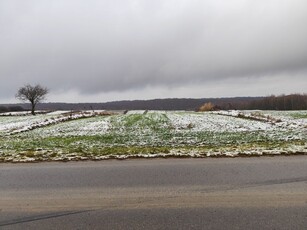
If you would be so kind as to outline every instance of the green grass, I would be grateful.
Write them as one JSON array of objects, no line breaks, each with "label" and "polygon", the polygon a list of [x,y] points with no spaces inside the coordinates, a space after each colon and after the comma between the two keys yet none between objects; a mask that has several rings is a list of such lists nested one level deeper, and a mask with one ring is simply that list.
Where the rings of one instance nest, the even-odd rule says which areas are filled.
[{"label": "green grass", "polygon": [[[176,129],[170,121],[166,114],[160,113],[148,113],[146,114],[116,115],[109,117],[98,117],[90,118],[59,124],[37,129],[14,135],[1,137],[0,142],[0,161],[4,161],[13,157],[22,159],[33,158],[39,161],[59,158],[66,159],[70,156],[76,156],[91,159],[101,156],[127,155],[132,156],[156,154],[165,154],[165,156],[170,156],[174,153],[188,154],[194,152],[205,156],[209,153],[216,153],[217,156],[221,153],[235,152],[239,155],[254,151],[264,151],[280,151],[291,152],[292,145],[304,150],[307,143],[307,136],[299,130],[281,130],[277,131],[263,130],[256,131],[224,132],[201,130],[194,130],[195,124],[188,125],[184,128]],[[100,121],[108,121],[113,125],[108,130],[99,134],[86,134],[78,135],[71,132],[74,128],[86,126],[89,123]],[[182,116],[205,116],[201,113],[197,114],[180,112],[175,114]],[[294,118],[305,118],[306,114],[299,113],[290,115]],[[65,133],[59,135],[53,130],[60,130]],[[299,139],[286,138],[291,136],[302,137]]]},{"label": "green grass", "polygon": [[295,113],[291,114],[291,118],[292,117],[296,119],[306,119],[307,117],[307,113],[303,113],[302,112],[298,113]]}]

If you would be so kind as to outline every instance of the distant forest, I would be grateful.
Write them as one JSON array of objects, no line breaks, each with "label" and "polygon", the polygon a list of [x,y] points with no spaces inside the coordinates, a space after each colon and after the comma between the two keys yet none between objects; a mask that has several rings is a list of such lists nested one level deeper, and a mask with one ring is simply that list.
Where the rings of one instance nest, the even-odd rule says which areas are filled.
[{"label": "distant forest", "polygon": [[[211,103],[214,105],[213,110],[231,110],[235,109],[242,110],[307,110],[307,94],[292,94],[288,95],[261,97],[245,97],[223,98],[215,98],[193,99],[186,98],[184,99],[175,98],[171,99],[138,100],[128,101],[119,101],[103,103],[42,103],[37,106],[37,109],[42,110],[182,110],[197,111],[200,107],[206,103]],[[26,111],[30,109],[30,104],[4,104],[0,106],[0,112]]]},{"label": "distant forest", "polygon": [[271,110],[306,110],[307,108],[307,96],[305,93],[304,95],[300,94],[293,94],[289,95],[275,96],[274,95],[267,97],[264,98],[259,100],[251,101],[248,106],[247,109]]}]

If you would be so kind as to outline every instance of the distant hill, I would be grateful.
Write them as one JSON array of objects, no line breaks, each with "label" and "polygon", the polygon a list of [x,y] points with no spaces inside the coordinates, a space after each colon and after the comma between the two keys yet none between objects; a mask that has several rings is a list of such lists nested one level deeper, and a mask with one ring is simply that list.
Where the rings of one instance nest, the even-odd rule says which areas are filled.
[{"label": "distant hill", "polygon": [[[42,103],[37,105],[37,110],[188,110],[192,111],[196,110],[205,103],[210,102],[219,107],[225,109],[243,109],[252,101],[259,100],[263,97],[235,97],[231,98],[204,98],[200,99],[184,98],[157,99],[149,100],[140,100],[122,101],[118,101],[102,103]],[[14,110],[22,108],[26,110],[31,108],[29,104],[2,104],[0,107],[0,111],[1,113],[1,108],[5,110],[5,108],[10,111],[10,108],[14,108]]]},{"label": "distant hill", "polygon": [[[276,96],[272,95],[267,97],[243,97],[221,98],[204,98],[200,99],[186,98],[175,98],[163,99],[143,100],[117,101],[102,103],[42,103],[37,105],[37,110],[179,110],[194,111],[199,109],[203,105],[210,102],[213,106],[214,109],[218,109],[229,110],[233,109],[246,110],[257,110],[255,109],[264,110],[307,110],[307,94],[292,94],[288,95],[284,95]],[[30,104],[20,104],[0,104],[0,112],[24,111],[30,109]]]}]

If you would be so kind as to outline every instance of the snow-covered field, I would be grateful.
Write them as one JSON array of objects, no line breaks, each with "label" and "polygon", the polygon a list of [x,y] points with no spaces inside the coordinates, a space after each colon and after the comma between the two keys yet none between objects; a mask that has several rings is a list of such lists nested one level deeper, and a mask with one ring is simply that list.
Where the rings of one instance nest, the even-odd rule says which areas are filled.
[{"label": "snow-covered field", "polygon": [[176,111],[177,112],[151,111],[143,111],[129,111],[125,114],[112,114],[102,112],[87,111],[75,113],[57,111],[37,116],[15,114],[11,116],[0,116],[0,162],[12,162],[58,160],[85,160],[90,159],[94,160],[115,158],[122,159],[132,157],[170,157],[174,156],[185,157],[234,156],[241,156],[289,154],[307,154],[307,111],[222,111],[201,113]]}]

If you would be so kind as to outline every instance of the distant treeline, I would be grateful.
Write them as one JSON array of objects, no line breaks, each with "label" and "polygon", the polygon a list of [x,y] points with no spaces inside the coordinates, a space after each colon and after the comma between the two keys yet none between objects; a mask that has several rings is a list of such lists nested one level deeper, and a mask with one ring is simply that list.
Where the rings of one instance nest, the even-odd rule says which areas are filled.
[{"label": "distant treeline", "polygon": [[[307,110],[307,94],[292,94],[290,95],[282,95],[278,96],[272,95],[267,97],[257,98],[253,100],[242,101],[235,101],[232,103],[224,103],[226,102],[219,103],[215,103],[210,101],[212,108],[211,110],[228,110],[232,109],[245,110]],[[199,107],[198,106],[198,110],[202,111],[207,105],[207,108],[210,104],[206,103]]]},{"label": "distant treeline", "polygon": [[289,95],[285,95],[277,96],[273,95],[259,100],[251,101],[246,109],[250,109],[269,110],[307,110],[307,95],[305,94],[293,94]]},{"label": "distant treeline", "polygon": [[[232,109],[242,110],[307,110],[307,94],[291,94],[293,95],[288,95],[261,97],[245,97],[223,98],[205,98],[201,99],[181,98],[164,99],[144,100],[120,101],[101,103],[44,103],[38,104],[37,109],[40,110],[180,110],[197,111],[202,106],[207,103],[211,103],[214,110],[234,110]],[[30,110],[30,104],[7,104],[5,105],[0,105],[0,112],[8,112]]]},{"label": "distant treeline", "polygon": [[[109,102],[101,103],[41,103],[37,105],[37,110],[103,110],[181,110],[194,111],[203,104],[209,102],[213,103],[215,105],[220,105],[226,109],[235,109],[234,105],[238,105],[242,106],[252,101],[261,98],[255,97],[236,97],[234,98],[205,98],[201,99],[183,98],[158,99],[148,100],[142,100],[120,101]],[[30,110],[30,104],[15,104],[15,106],[21,106],[26,110]],[[12,105],[2,105],[7,107]]]},{"label": "distant treeline", "polygon": [[10,106],[0,106],[0,113],[11,112],[24,111],[24,108],[21,106],[17,105],[14,105]]}]

